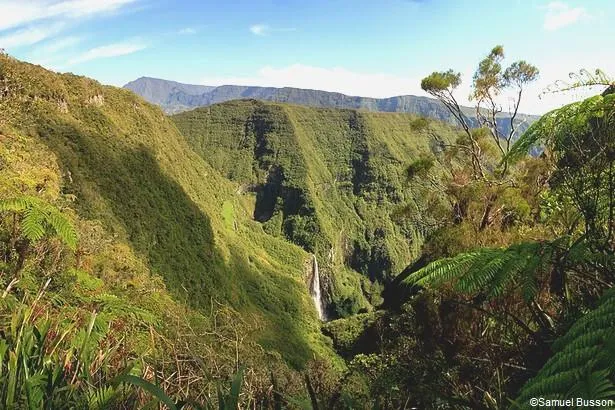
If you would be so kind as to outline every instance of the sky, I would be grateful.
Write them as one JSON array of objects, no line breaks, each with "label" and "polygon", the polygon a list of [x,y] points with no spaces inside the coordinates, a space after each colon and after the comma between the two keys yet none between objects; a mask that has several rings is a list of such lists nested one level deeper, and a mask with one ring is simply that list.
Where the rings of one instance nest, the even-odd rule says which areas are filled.
[{"label": "sky", "polygon": [[567,80],[571,71],[601,69],[614,77],[615,0],[512,0],[504,1],[482,0],[271,0],[265,1],[225,0],[0,0],[0,47],[15,57],[57,71],[89,76],[103,83],[120,86],[141,76],[161,78],[187,83],[211,85],[227,84],[309,88],[370,97],[388,97],[398,95],[426,95],[420,88],[420,79],[432,72],[452,68],[464,75],[458,94],[460,101],[467,103],[473,73],[479,61],[496,45],[503,44],[506,57],[504,65],[524,59],[540,68],[540,78],[525,91],[521,112],[540,114],[584,96],[591,91],[567,93],[542,93],[553,83]]}]

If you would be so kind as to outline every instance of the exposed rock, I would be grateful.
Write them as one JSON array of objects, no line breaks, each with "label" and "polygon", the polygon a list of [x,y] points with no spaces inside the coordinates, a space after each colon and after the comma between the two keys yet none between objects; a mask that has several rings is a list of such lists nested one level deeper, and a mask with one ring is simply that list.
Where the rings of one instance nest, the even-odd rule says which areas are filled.
[{"label": "exposed rock", "polygon": [[91,97],[87,100],[87,104],[89,105],[93,105],[99,107],[104,105],[104,97],[102,94],[98,94],[96,95]]},{"label": "exposed rock", "polygon": [[69,111],[68,107],[68,103],[64,100],[58,100],[57,103],[58,109],[63,113],[68,113]]}]

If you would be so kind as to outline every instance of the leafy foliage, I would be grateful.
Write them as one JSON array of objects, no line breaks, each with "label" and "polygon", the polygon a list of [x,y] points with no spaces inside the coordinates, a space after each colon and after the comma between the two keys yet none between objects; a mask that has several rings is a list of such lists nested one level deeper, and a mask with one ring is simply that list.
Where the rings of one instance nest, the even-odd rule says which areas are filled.
[{"label": "leafy foliage", "polygon": [[[5,295],[0,302],[14,306],[14,312],[8,317],[2,316],[4,333],[0,339],[0,406],[4,408],[57,409],[81,408],[96,409],[109,408],[120,399],[126,404],[131,400],[123,389],[112,386],[112,380],[118,370],[112,365],[117,346],[102,343],[108,329],[95,313],[91,314],[86,326],[80,329],[75,328],[75,324],[62,328],[48,316],[37,317],[43,289],[36,299],[29,304],[22,304]],[[7,319],[11,324],[5,327]]]},{"label": "leafy foliage", "polygon": [[540,273],[544,273],[550,266],[557,253],[557,247],[561,245],[561,240],[548,243],[524,243],[512,245],[505,249],[496,249],[484,248],[473,252],[461,254],[451,258],[441,259],[432,263],[409,276],[404,282],[411,284],[424,285],[435,285],[445,282],[453,282],[457,291],[470,294],[480,292],[490,297],[502,296],[509,289],[509,285],[513,285],[521,290],[524,298],[529,301],[536,297]]},{"label": "leafy foliage", "polygon": [[[613,130],[615,101],[612,89],[608,89],[605,93],[551,112],[529,130],[517,143],[511,152],[513,158],[537,144],[544,146],[546,155],[555,166],[549,178],[553,190],[573,204],[582,226],[580,238],[585,245],[577,247],[571,254],[571,260],[578,262],[591,257],[592,263],[580,263],[576,270],[578,277],[590,273],[593,281],[599,281],[598,288],[611,287],[615,265],[613,234],[614,213],[613,192],[614,183],[613,176]],[[612,328],[615,300],[613,290],[609,288],[604,294],[597,307],[579,318],[552,346],[554,354],[537,375],[524,386],[515,402],[517,407],[526,407],[530,397],[580,397],[596,399],[613,399],[615,395],[613,364],[615,356],[613,344],[615,337]],[[570,230],[578,229],[573,223]]]},{"label": "leafy foliage", "polygon": [[576,397],[599,399],[615,398],[615,389],[612,381],[615,376],[615,368],[613,364],[615,360],[615,335],[612,325],[615,314],[615,293],[610,289],[604,295],[597,308],[588,313],[574,323],[568,332],[557,340],[552,347],[553,355],[536,376],[529,381],[520,392],[516,402],[520,406],[525,408],[530,398],[535,397],[555,398]]},{"label": "leafy foliage", "polygon": [[480,293],[490,299],[518,290],[528,303],[537,297],[540,283],[544,283],[546,279],[552,279],[554,275],[563,275],[575,267],[585,267],[592,264],[604,264],[608,266],[613,262],[609,259],[603,260],[589,249],[587,241],[579,240],[572,242],[570,238],[564,236],[551,241],[537,242],[524,242],[512,245],[506,248],[482,248],[475,251],[437,260],[409,275],[403,282],[409,285],[436,286],[446,283],[452,283],[455,290],[461,293],[472,294]]},{"label": "leafy foliage", "polygon": [[[434,178],[445,172],[433,153],[436,149],[433,134],[438,134],[444,142],[454,138],[453,131],[442,124],[404,114],[355,112],[348,110],[321,109],[253,101],[233,101],[176,115],[172,118],[196,152],[222,174],[241,184],[242,190],[254,200],[252,214],[270,234],[285,238],[317,256],[332,317],[345,316],[370,309],[370,303],[379,303],[378,289],[415,257],[423,236],[432,228],[419,213],[414,221],[391,217],[392,210],[399,206],[414,204],[421,196],[420,180],[408,181],[406,166],[415,167],[418,174],[429,173]],[[431,199],[435,202],[441,195],[432,191]]]},{"label": "leafy foliage", "polygon": [[421,81],[421,88],[428,92],[441,92],[454,89],[458,87],[461,83],[461,77],[460,73],[455,73],[452,69],[444,72],[435,72],[430,75]]},{"label": "leafy foliage", "polygon": [[[578,103],[571,104],[547,114],[527,131],[515,144],[509,155],[514,159],[536,146],[543,146],[548,157],[554,167],[549,176],[549,182],[553,190],[569,200],[574,206],[583,224],[582,228],[595,250],[604,254],[612,253],[615,248],[615,237],[613,223],[615,200],[613,196],[615,185],[614,165],[615,157],[615,136],[613,131],[615,123],[615,95],[610,89],[605,94],[592,97]],[[578,228],[573,225],[569,229],[573,231]],[[608,269],[602,271],[609,273]]]},{"label": "leafy foliage", "polygon": [[47,231],[51,231],[70,248],[74,250],[77,245],[77,234],[75,229],[68,218],[56,208],[35,197],[24,196],[15,198],[0,200],[0,212],[11,212],[21,216],[20,224],[23,235],[30,241],[34,243],[42,239]]},{"label": "leafy foliage", "polygon": [[421,177],[425,177],[427,173],[434,165],[434,160],[428,157],[424,157],[416,160],[409,164],[406,171],[408,178],[413,178],[418,176]]},{"label": "leafy foliage", "polygon": [[[473,178],[487,181],[500,180],[507,175],[509,158],[507,153],[523,122],[519,121],[518,114],[524,87],[538,78],[539,70],[525,61],[517,61],[503,71],[504,47],[497,44],[479,64],[474,74],[470,99],[475,101],[475,125],[491,137],[491,142],[497,147],[501,163],[496,171],[488,162],[490,156],[485,154],[485,148],[479,140],[480,134],[470,129],[475,126],[459,103],[454,94],[455,90],[461,83],[461,75],[451,70],[444,72],[435,72],[421,81],[422,89],[437,98],[453,115],[465,133],[465,138],[456,145],[469,154],[472,165]],[[502,119],[503,109],[500,102],[503,94],[512,90],[508,118]],[[501,125],[502,120],[507,123],[506,132]]]},{"label": "leafy foliage", "polygon": [[[74,208],[74,213],[85,220],[99,221],[101,230],[130,249],[120,254],[141,258],[145,266],[139,268],[164,279],[164,284],[175,300],[207,314],[215,300],[229,305],[262,324],[251,338],[270,349],[283,352],[284,359],[298,368],[310,360],[314,351],[331,354],[318,333],[318,320],[312,303],[306,295],[304,261],[308,259],[307,253],[280,238],[269,236],[252,218],[249,199],[236,194],[238,186],[227,180],[195,154],[172,122],[158,109],[146,103],[128,91],[100,85],[92,80],[71,75],[59,75],[7,57],[0,59],[0,77],[6,79],[11,95],[0,100],[0,114],[6,125],[2,131],[11,139],[26,135],[37,144],[32,146],[56,161],[55,186],[39,176],[27,194],[45,196],[56,187],[54,202]],[[121,266],[110,266],[118,260],[96,261],[112,271],[116,280],[126,275]],[[93,258],[77,248],[76,261],[91,263]],[[1,199],[17,196],[22,185],[15,185]],[[234,208],[233,222],[229,224],[225,215],[229,202]],[[47,253],[50,263],[57,260]],[[37,168],[30,163],[25,169]]]},{"label": "leafy foliage", "polygon": [[[459,116],[461,131],[410,116],[309,108],[249,101],[231,102],[166,119],[160,111],[125,92],[73,75],[57,75],[0,55],[0,144],[0,284],[5,288],[0,307],[0,406],[139,407],[161,403],[170,408],[209,406],[300,407],[309,400],[315,408],[500,407],[548,360],[550,342],[563,334],[552,348],[557,353],[524,390],[559,397],[569,394],[613,397],[612,292],[607,292],[598,308],[586,315],[604,289],[613,286],[613,98],[607,94],[548,115],[510,151],[497,137],[501,117],[494,98],[509,87],[519,93],[539,72],[523,60],[503,69],[503,49],[498,46],[480,63],[473,82],[482,129],[477,129],[452,95],[461,79],[454,71],[432,74],[422,86],[441,96]],[[326,324],[324,338],[307,292],[308,252],[318,255],[332,311],[340,316],[360,315]],[[388,281],[425,287],[385,311],[369,312]],[[541,158],[527,158],[527,149],[537,143],[545,148]],[[392,275],[418,256],[417,262],[393,281]],[[343,352],[343,364],[332,348]]]},{"label": "leafy foliage", "polygon": [[602,118],[608,121],[615,94],[609,94],[605,96],[599,95],[578,102],[570,104],[546,114],[526,131],[522,137],[517,140],[508,155],[514,161],[526,155],[533,148],[547,147],[552,155],[556,155],[555,160],[559,159],[573,147],[578,147],[577,141],[585,135],[590,129],[592,120]]},{"label": "leafy foliage", "polygon": [[[303,280],[306,253],[290,243],[266,234],[248,212],[251,201],[236,194],[237,185],[229,182],[195,155],[174,126],[156,109],[126,91],[104,86],[83,77],[58,74],[0,55],[0,77],[9,93],[0,99],[0,199],[7,210],[0,212],[0,283],[7,298],[25,300],[50,278],[49,286],[34,315],[49,314],[52,335],[74,322],[76,353],[88,334],[85,316],[96,310],[96,320],[88,344],[100,341],[99,354],[107,346],[117,346],[117,356],[102,354],[114,375],[138,357],[144,379],[157,382],[175,400],[192,398],[202,403],[219,381],[226,381],[242,364],[246,366],[246,388],[240,399],[242,404],[251,400],[263,403],[270,399],[271,371],[279,375],[279,388],[298,397],[304,393],[297,370],[314,356],[336,358],[319,332],[318,321]],[[60,211],[78,235],[74,252],[61,237],[63,229],[51,209]],[[32,230],[33,243],[23,231],[23,220],[30,208],[39,210],[33,226],[42,225],[45,234]],[[116,385],[105,382],[92,398],[92,406],[113,400]],[[147,404],[139,390],[131,389],[137,398],[118,399],[128,408],[139,408]],[[13,306],[1,306],[0,317],[9,317]],[[95,337],[99,330],[110,330],[102,340]],[[8,326],[0,325],[0,339],[5,337]],[[73,382],[86,384],[79,376]],[[88,408],[82,402],[73,408]],[[74,238],[68,230],[64,239]]]}]

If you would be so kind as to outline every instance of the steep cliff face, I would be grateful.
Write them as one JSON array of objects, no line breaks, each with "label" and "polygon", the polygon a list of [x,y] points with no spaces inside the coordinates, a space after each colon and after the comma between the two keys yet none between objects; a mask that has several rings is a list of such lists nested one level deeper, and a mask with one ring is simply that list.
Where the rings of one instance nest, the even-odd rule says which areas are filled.
[{"label": "steep cliff face", "polygon": [[435,156],[436,138],[454,138],[454,131],[444,125],[404,114],[368,113],[351,110],[321,109],[248,100],[224,103],[176,115],[172,118],[197,153],[221,173],[242,185],[246,194],[253,202],[253,217],[268,233],[288,240],[315,254],[319,263],[323,294],[331,318],[364,311],[379,303],[380,288],[413,260],[422,240],[423,228],[414,220],[394,217],[395,211],[412,203],[416,192],[405,176],[407,164],[424,155]]}]

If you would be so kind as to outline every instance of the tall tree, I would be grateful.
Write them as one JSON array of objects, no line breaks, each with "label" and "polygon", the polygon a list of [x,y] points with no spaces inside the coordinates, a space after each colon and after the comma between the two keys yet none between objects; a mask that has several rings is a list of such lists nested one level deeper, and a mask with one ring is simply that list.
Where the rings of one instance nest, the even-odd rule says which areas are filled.
[{"label": "tall tree", "polygon": [[[475,102],[476,120],[479,126],[488,130],[500,153],[501,159],[501,175],[506,175],[508,168],[508,159],[506,155],[517,132],[519,123],[517,116],[525,87],[538,78],[539,70],[534,66],[522,60],[513,63],[503,70],[504,51],[503,46],[498,45],[480,62],[473,77],[472,89],[470,100]],[[468,137],[469,143],[462,146],[464,150],[470,153],[475,177],[485,178],[485,167],[480,146],[475,135],[470,126],[470,122],[454,95],[455,91],[461,83],[461,74],[452,70],[440,72],[434,72],[422,80],[421,88],[442,102],[457,120]],[[500,115],[504,111],[499,100],[504,94],[510,92],[514,93],[510,99],[508,132],[504,133],[499,123]]]}]

